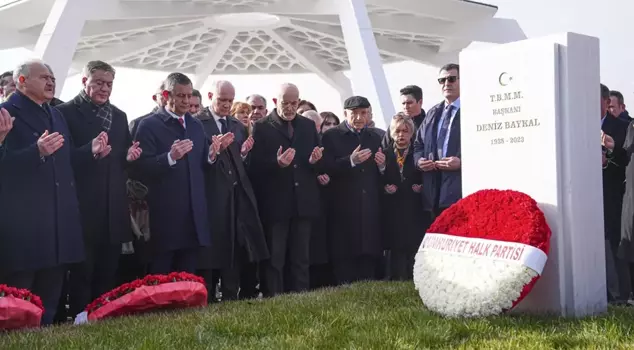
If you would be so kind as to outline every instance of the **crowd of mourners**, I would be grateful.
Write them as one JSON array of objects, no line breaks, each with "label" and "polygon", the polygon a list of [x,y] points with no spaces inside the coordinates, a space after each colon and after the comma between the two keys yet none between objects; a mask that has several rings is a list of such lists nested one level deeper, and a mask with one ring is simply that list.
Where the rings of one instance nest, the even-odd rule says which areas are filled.
[{"label": "crowd of mourners", "polygon": [[[414,84],[400,89],[401,111],[394,115],[385,130],[375,127],[371,103],[363,95],[346,98],[342,112],[320,111],[302,96],[296,84],[282,84],[270,101],[258,93],[237,101],[235,87],[228,81],[216,81],[204,99],[184,73],[170,73],[152,97],[157,106],[146,115],[132,119],[110,102],[116,70],[104,61],[89,61],[80,76],[83,88],[71,101],[63,102],[55,98],[55,76],[49,64],[32,59],[0,77],[0,213],[0,284],[29,289],[42,298],[45,309],[43,325],[71,320],[93,300],[118,285],[146,275],[185,271],[204,277],[210,302],[266,297],[365,280],[411,280],[415,254],[431,221],[461,198],[460,103],[460,67],[450,63],[441,68],[437,79],[444,100],[424,112],[422,89]],[[625,179],[634,138],[621,94],[602,87],[602,141],[609,300],[626,304],[631,287],[628,241],[634,219],[634,199]]]}]

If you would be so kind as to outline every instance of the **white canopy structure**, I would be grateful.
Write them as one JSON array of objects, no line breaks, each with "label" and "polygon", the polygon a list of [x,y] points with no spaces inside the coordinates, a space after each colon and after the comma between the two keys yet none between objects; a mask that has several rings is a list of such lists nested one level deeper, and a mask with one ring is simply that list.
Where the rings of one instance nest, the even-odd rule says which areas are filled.
[{"label": "white canopy structure", "polygon": [[[24,47],[31,49],[53,67],[59,84],[63,84],[67,75],[79,71],[87,61],[98,59],[106,61],[116,66],[165,71],[178,71],[191,75],[197,87],[201,87],[210,74],[245,74],[314,72],[346,98],[354,93],[367,96],[372,102],[375,112],[390,117],[394,111],[382,66],[384,62],[411,60],[438,66],[457,61],[457,53],[474,41],[496,43],[503,43],[524,39],[525,35],[515,20],[493,18],[497,10],[495,6],[461,0],[0,0],[1,49]],[[350,80],[341,72],[349,69],[352,74]]]}]

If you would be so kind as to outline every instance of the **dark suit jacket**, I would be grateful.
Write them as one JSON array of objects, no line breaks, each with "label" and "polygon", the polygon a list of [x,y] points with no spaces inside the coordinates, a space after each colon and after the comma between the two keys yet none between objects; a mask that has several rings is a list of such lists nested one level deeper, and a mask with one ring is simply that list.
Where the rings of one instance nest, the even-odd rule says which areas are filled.
[{"label": "dark suit jacket", "polygon": [[[240,147],[248,137],[248,130],[239,120],[232,116],[227,116],[227,125],[228,131],[234,133],[235,137],[235,143]],[[196,116],[202,123],[208,136],[216,135],[220,134],[220,130],[219,130],[214,118],[209,109],[210,108],[206,108],[196,115]]]},{"label": "dark suit jacket", "polygon": [[[314,219],[319,216],[319,191],[317,176],[321,160],[314,165],[309,164],[309,159],[313,149],[319,145],[319,139],[313,121],[299,115],[292,121],[294,136],[289,136],[286,122],[282,121],[274,108],[271,114],[255,123],[253,131],[254,146],[251,152],[249,169],[259,206],[262,220],[269,223],[289,220],[294,217]],[[287,168],[281,168],[277,161],[277,153],[280,146],[284,151],[290,148],[295,148],[296,152],[293,162]]]},{"label": "dark suit jacket", "polygon": [[[206,174],[207,186],[207,197],[209,209],[209,219],[212,230],[210,247],[206,247],[201,250],[199,257],[199,268],[203,269],[216,268],[228,268],[232,266],[237,251],[236,242],[243,244],[248,256],[248,261],[261,261],[268,258],[269,254],[259,214],[254,192],[242,159],[240,155],[241,145],[240,139],[246,135],[246,129],[236,118],[228,117],[228,129],[236,135],[236,139],[232,145],[218,156],[214,166],[209,168]],[[208,139],[221,133],[208,108],[197,116],[201,121]]]},{"label": "dark suit jacket", "polygon": [[49,103],[49,105],[53,106],[55,107],[64,103],[64,102],[57,98],[53,98]]},{"label": "dark suit jacket", "polygon": [[[77,188],[86,242],[88,244],[96,243],[101,244],[108,242],[115,245],[132,240],[130,216],[126,188],[127,175],[126,170],[128,166],[127,153],[132,141],[128,128],[126,114],[112,105],[112,121],[111,128],[108,134],[108,141],[112,150],[108,157],[91,163],[76,166],[74,170],[77,180]],[[96,111],[92,105],[83,101],[79,95],[72,100],[56,107],[61,111],[65,118],[74,141],[80,145],[90,143],[102,130],[102,120],[96,116]],[[96,234],[105,234],[109,237],[95,237]]]},{"label": "dark suit jacket", "polygon": [[[89,163],[93,161],[90,143],[78,150],[74,149],[70,132],[60,112],[46,104],[39,106],[17,90],[0,108],[5,108],[15,119],[14,125],[0,149],[0,212],[2,216],[0,220],[0,271],[6,272],[39,270],[82,261],[84,257],[84,246],[79,208],[72,162]],[[65,144],[58,151],[42,160],[36,142],[46,130],[50,133],[58,132],[65,136]]]},{"label": "dark suit jacket", "polygon": [[602,125],[602,131],[613,138],[615,142],[615,148],[607,167],[603,171],[604,222],[606,238],[617,243],[620,239],[621,229],[621,216],[623,197],[625,190],[625,169],[627,165],[627,152],[623,147],[627,131],[628,125],[625,121],[619,119],[608,113]]},{"label": "dark suit jacket", "polygon": [[381,213],[380,202],[382,187],[381,176],[373,156],[365,162],[352,168],[350,158],[351,154],[357,146],[370,149],[374,156],[381,145],[382,138],[374,128],[367,128],[357,135],[349,129],[345,122],[323,133],[322,139],[326,169],[326,173],[330,176],[331,180],[328,186],[330,191],[330,202],[328,206],[330,223],[328,240],[333,261],[339,261],[364,255],[378,256],[382,253],[380,230],[380,219]]},{"label": "dark suit jacket", "polygon": [[[200,121],[188,114],[185,115],[186,130],[164,109],[160,109],[157,113],[141,121],[136,137],[143,151],[141,158],[134,163],[141,180],[148,188],[147,200],[150,213],[151,246],[155,252],[163,252],[209,245],[209,228],[207,202],[205,196],[204,169],[209,166],[208,159],[209,145]],[[168,164],[168,154],[174,141],[188,139],[193,142],[193,150],[173,166]]]},{"label": "dark suit jacket", "polygon": [[[422,172],[423,195],[423,206],[425,210],[433,210],[437,202],[439,208],[447,208],[457,201],[462,198],[461,169],[454,171],[438,171]],[[437,160],[437,137],[438,125],[445,107],[445,102],[441,103],[431,108],[417,132],[414,147],[414,156],[413,160],[416,165],[421,158],[427,159],[430,153],[434,155],[434,160]],[[453,156],[461,158],[460,123],[460,110],[458,110],[451,125],[448,136],[449,140],[447,150],[447,157]]]},{"label": "dark suit jacket", "polygon": [[136,140],[136,136],[138,129],[139,126],[142,120],[146,119],[148,117],[153,115],[158,112],[158,108],[155,108],[153,111],[147,114],[137,118],[133,120],[129,123],[129,130],[131,135],[134,140]]}]

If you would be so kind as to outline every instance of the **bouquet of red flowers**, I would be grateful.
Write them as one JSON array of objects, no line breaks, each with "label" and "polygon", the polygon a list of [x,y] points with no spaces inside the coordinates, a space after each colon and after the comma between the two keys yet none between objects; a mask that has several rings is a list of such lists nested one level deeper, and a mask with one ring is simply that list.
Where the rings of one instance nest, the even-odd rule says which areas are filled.
[{"label": "bouquet of red flowers", "polygon": [[34,327],[39,327],[44,309],[40,298],[29,291],[25,289],[20,289],[0,284],[0,330],[9,330]]},{"label": "bouquet of red flowers", "polygon": [[207,292],[203,278],[184,272],[175,272],[168,275],[149,275],[142,279],[138,279],[132,282],[123,284],[98,298],[86,307],[87,319],[89,321],[125,315],[166,308],[183,308],[207,305]]}]

